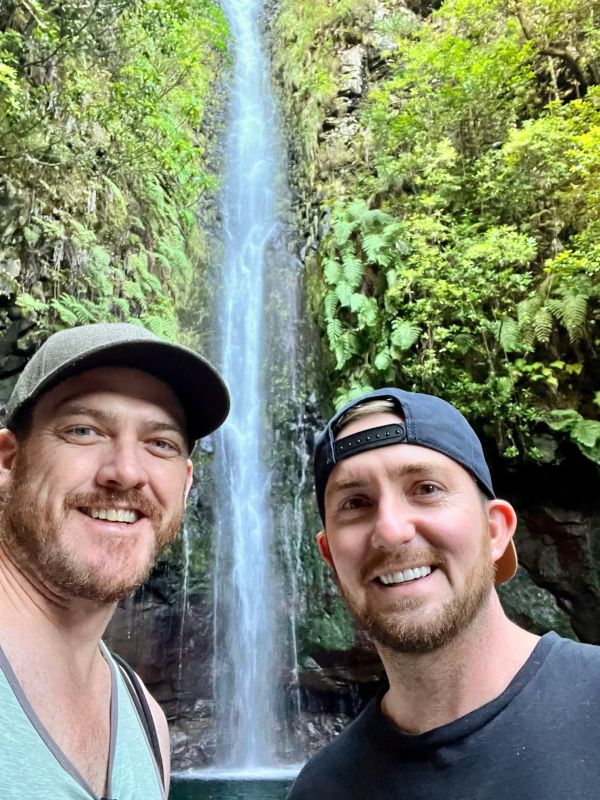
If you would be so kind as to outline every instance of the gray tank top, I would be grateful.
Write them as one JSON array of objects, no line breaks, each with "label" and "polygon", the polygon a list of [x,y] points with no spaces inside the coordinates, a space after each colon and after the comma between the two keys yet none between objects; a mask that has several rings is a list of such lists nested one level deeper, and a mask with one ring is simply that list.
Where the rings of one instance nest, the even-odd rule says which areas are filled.
[{"label": "gray tank top", "polygon": [[[9,800],[100,800],[95,793],[46,731],[26,697],[4,653],[0,648],[0,799]],[[101,644],[103,654],[109,665],[111,673],[111,721],[107,797],[110,800],[165,800],[165,796],[151,749],[120,672],[106,648]]]}]

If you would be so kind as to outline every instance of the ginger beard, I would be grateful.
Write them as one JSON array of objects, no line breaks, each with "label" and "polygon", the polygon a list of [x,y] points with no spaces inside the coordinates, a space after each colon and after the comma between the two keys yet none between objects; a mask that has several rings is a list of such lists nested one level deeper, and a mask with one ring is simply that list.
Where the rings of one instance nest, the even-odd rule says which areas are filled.
[{"label": "ginger beard", "polygon": [[[420,597],[404,597],[391,600],[387,608],[376,607],[367,600],[360,605],[340,579],[334,566],[333,571],[336,582],[356,622],[377,643],[394,652],[416,654],[430,652],[446,645],[471,625],[487,602],[494,584],[495,570],[489,551],[489,536],[486,522],[477,560],[465,580],[463,588],[441,606],[437,613],[424,621],[405,618],[408,611],[414,617],[423,601]],[[403,568],[401,563],[428,563],[443,568],[443,560],[433,551],[420,549],[372,559],[361,571],[362,581],[376,569],[382,569],[384,573],[388,566],[395,571]]]},{"label": "ginger beard", "polygon": [[[179,509],[166,519],[157,506],[136,489],[123,492],[99,491],[89,493],[71,492],[65,496],[61,513],[57,513],[49,504],[40,503],[28,477],[32,472],[25,453],[22,449],[16,456],[10,486],[0,505],[0,540],[12,558],[24,572],[32,573],[36,579],[62,596],[83,598],[102,603],[115,602],[131,593],[145,581],[153,567],[157,557],[176,537],[182,522],[185,502],[183,496]],[[109,507],[116,505],[136,507],[150,522],[154,531],[154,540],[145,558],[139,559],[139,542],[122,536],[106,537],[106,562],[113,566],[111,575],[102,574],[96,564],[83,561],[74,547],[64,540],[63,532],[67,515],[72,509],[102,506]]]}]

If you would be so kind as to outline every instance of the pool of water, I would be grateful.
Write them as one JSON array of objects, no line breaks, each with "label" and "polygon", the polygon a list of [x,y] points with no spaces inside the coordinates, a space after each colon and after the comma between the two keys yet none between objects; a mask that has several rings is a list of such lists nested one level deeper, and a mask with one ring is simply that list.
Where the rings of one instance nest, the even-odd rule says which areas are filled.
[{"label": "pool of water", "polygon": [[292,784],[292,780],[190,780],[172,779],[169,800],[284,800]]}]

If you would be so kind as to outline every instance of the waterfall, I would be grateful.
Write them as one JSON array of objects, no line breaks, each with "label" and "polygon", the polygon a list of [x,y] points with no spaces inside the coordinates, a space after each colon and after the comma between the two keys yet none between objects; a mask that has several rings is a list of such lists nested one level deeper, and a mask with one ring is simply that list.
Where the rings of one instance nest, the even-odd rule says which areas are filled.
[{"label": "waterfall", "polygon": [[216,457],[217,506],[217,533],[214,569],[214,668],[217,762],[224,767],[250,768],[276,765],[275,742],[278,720],[274,667],[279,658],[274,644],[277,622],[277,581],[273,574],[273,521],[269,509],[270,467],[267,457],[270,433],[265,429],[268,415],[264,388],[268,379],[265,311],[268,294],[265,275],[270,251],[280,232],[276,216],[279,148],[274,137],[274,113],[266,63],[260,44],[259,15],[261,11],[259,0],[224,0],[224,9],[230,23],[234,63],[223,194],[224,261],[221,277],[221,298],[217,314],[218,361],[233,398],[229,420],[219,434]]}]

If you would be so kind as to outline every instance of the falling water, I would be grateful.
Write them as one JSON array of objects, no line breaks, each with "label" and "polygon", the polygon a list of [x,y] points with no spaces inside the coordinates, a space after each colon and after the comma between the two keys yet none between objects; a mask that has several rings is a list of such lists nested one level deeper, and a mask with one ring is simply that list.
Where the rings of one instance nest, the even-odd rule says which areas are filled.
[{"label": "falling water", "polygon": [[188,596],[191,552],[190,535],[187,522],[184,522],[182,533],[183,559],[183,577],[181,590],[182,600],[182,607],[179,636],[178,671],[178,678],[181,682],[183,663],[183,653],[184,637],[187,613],[189,608],[189,600]]},{"label": "falling water", "polygon": [[235,61],[226,157],[227,164],[223,197],[225,259],[218,335],[221,343],[219,363],[232,395],[232,412],[220,434],[217,457],[218,516],[215,570],[215,689],[217,733],[217,759],[220,765],[239,768],[265,767],[276,763],[273,738],[277,723],[272,668],[275,661],[274,635],[275,615],[271,558],[272,520],[269,511],[269,476],[265,456],[266,449],[264,384],[265,272],[267,253],[277,235],[275,184],[278,171],[276,143],[273,138],[274,119],[266,62],[261,51],[259,26],[260,0],[224,0],[224,8],[230,23]]}]

